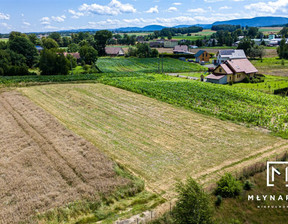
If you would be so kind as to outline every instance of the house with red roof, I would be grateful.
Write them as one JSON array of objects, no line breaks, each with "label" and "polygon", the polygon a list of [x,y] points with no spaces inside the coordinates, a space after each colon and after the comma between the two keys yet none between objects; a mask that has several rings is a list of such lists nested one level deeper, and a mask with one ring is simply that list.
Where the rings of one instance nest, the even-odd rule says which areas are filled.
[{"label": "house with red roof", "polygon": [[221,64],[216,67],[211,74],[206,77],[207,81],[208,82],[220,84],[225,84],[231,82],[239,82],[243,81],[246,77],[250,78],[255,76],[258,71],[248,59],[237,59],[233,60],[228,60]]}]

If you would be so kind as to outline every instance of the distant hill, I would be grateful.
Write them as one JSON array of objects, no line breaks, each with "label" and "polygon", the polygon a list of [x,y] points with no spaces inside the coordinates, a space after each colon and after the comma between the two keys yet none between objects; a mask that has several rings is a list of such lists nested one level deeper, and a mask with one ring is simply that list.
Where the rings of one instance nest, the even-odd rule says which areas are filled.
[{"label": "distant hill", "polygon": [[256,18],[246,19],[239,19],[224,21],[218,21],[212,24],[213,25],[217,25],[224,24],[233,25],[250,26],[259,27],[268,26],[272,26],[286,24],[288,23],[288,18],[284,17],[254,17]]},{"label": "distant hill", "polygon": [[146,26],[142,28],[138,27],[127,27],[115,29],[112,31],[121,32],[149,32],[162,30],[163,28],[167,28],[166,27],[159,25],[148,25],[150,26]]},{"label": "distant hill", "polygon": [[[202,29],[209,29],[214,25],[219,25],[223,24],[234,25],[261,27],[274,26],[282,26],[286,24],[288,24],[288,18],[284,17],[274,17],[268,16],[270,17],[257,17],[249,19],[239,19],[224,21],[219,21],[215,22],[212,24],[202,24],[184,25],[186,24],[174,26],[176,28],[183,28],[193,26],[199,26],[204,28]],[[167,27],[160,25],[147,25],[149,26],[141,27],[124,27],[113,29],[108,29],[108,30],[116,32],[148,32],[159,31]],[[78,29],[76,30],[56,31],[57,32],[95,32],[101,29]]]}]

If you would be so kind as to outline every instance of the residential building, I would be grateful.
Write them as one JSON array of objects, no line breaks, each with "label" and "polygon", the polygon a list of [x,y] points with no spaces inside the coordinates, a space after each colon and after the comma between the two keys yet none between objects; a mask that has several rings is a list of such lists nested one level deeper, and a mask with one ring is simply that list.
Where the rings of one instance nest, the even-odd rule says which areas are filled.
[{"label": "residential building", "polygon": [[195,55],[195,61],[198,63],[204,62],[205,63],[209,62],[209,60],[211,57],[211,56],[207,51],[203,50],[199,50]]},{"label": "residential building", "polygon": [[124,56],[125,54],[124,50],[120,47],[105,47],[105,51],[108,56]]},{"label": "residential building", "polygon": [[258,71],[248,59],[244,59],[238,59],[225,61],[225,62],[219,65],[214,69],[212,74],[211,74],[206,77],[207,81],[208,82],[220,84],[225,84],[231,82],[241,82],[246,77],[250,78],[255,76]]},{"label": "residential building", "polygon": [[219,50],[216,55],[217,59],[213,62],[217,65],[218,65],[228,60],[239,59],[245,59],[247,58],[244,51],[241,49],[230,49],[228,50]]},{"label": "residential building", "polygon": [[191,54],[188,50],[188,46],[186,45],[178,45],[174,47],[173,52],[175,54]]}]

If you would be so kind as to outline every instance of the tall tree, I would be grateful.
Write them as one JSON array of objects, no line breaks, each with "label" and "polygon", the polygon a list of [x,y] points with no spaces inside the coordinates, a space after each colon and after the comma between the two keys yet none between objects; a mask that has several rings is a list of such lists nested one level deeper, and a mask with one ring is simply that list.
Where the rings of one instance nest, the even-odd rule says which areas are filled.
[{"label": "tall tree", "polygon": [[59,45],[58,44],[54,39],[50,38],[46,38],[42,40],[43,47],[47,49],[58,48],[59,48]]},{"label": "tall tree", "polygon": [[52,50],[44,49],[45,50],[41,52],[39,67],[41,71],[41,75],[67,75],[70,67],[71,65],[69,60],[62,54],[57,53],[55,50],[51,49]]},{"label": "tall tree", "polygon": [[111,32],[107,30],[100,30],[102,31],[97,31],[94,37],[96,42],[96,50],[98,51],[98,55],[100,56],[104,56],[105,54],[105,49],[107,42],[111,37],[112,39],[112,32]]},{"label": "tall tree", "polygon": [[84,45],[84,46],[80,48],[79,52],[81,57],[81,61],[82,59],[86,64],[90,64],[90,65],[94,63],[95,64],[96,64],[98,53],[95,49],[91,46]]},{"label": "tall tree", "polygon": [[32,67],[35,62],[37,54],[37,51],[34,45],[28,38],[21,36],[14,36],[10,42],[9,40],[9,49],[19,54],[23,55],[26,59],[26,64],[30,67]]},{"label": "tall tree", "polygon": [[173,215],[177,224],[212,224],[212,213],[209,196],[204,191],[201,186],[199,186],[193,178],[188,178],[186,183],[181,182],[176,185],[176,189],[178,194],[176,205],[173,211]]}]

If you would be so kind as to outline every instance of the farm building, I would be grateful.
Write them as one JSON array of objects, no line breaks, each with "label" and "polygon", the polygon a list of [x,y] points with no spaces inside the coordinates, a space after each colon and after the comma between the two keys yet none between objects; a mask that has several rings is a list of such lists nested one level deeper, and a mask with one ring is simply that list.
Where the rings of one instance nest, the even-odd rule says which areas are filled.
[{"label": "farm building", "polygon": [[81,59],[80,54],[81,53],[75,52],[77,53],[72,53],[64,52],[64,56],[67,57],[65,56],[70,55],[74,57],[74,59],[75,57],[78,63],[80,59]]},{"label": "farm building", "polygon": [[197,63],[204,62],[206,63],[207,61],[208,63],[211,56],[207,51],[203,50],[199,50],[195,55],[195,60]]},{"label": "farm building", "polygon": [[237,59],[235,60],[229,60],[219,65],[213,70],[213,74],[211,74],[206,77],[208,82],[220,84],[225,84],[229,82],[241,82],[246,77],[252,78],[258,71],[252,64],[248,59]]},{"label": "farm building", "polygon": [[169,41],[164,41],[164,48],[173,48],[178,45],[178,40],[167,40]]},{"label": "farm building", "polygon": [[124,50],[122,48],[118,47],[105,47],[105,51],[108,56],[124,56],[125,54]]},{"label": "farm building", "polygon": [[153,48],[160,48],[164,46],[164,41],[156,41],[154,42],[149,42],[149,46]]},{"label": "farm building", "polygon": [[214,63],[217,65],[218,65],[228,60],[241,59],[245,59],[247,58],[243,50],[241,49],[239,50],[219,50],[216,55],[217,58]]},{"label": "farm building", "polygon": [[175,54],[191,54],[188,50],[188,46],[186,45],[178,45],[174,47],[173,52]]}]

